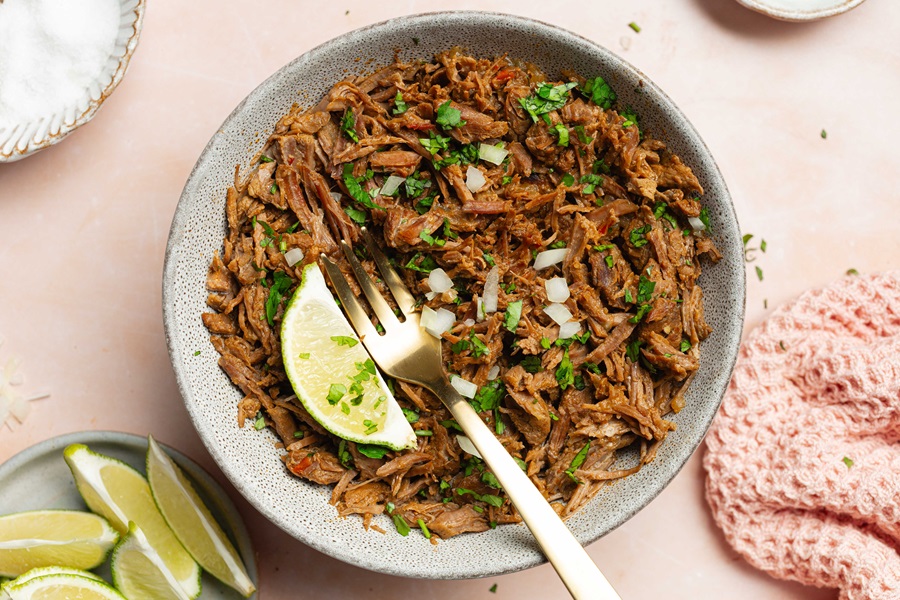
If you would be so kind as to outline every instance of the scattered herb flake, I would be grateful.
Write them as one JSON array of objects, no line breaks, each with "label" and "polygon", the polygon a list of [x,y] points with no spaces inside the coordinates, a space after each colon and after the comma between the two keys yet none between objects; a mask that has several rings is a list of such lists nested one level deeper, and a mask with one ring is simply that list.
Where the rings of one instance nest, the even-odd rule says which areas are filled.
[{"label": "scattered herb flake", "polygon": [[358,339],[348,336],[331,336],[330,339],[338,344],[338,346],[342,346],[353,347],[359,343]]},{"label": "scattered herb flake", "polygon": [[286,293],[293,283],[292,279],[281,270],[273,272],[274,283],[269,288],[269,295],[266,302],[265,309],[265,316],[270,326],[274,326],[274,318],[281,303]]},{"label": "scattered herb flake", "polygon": [[523,303],[522,299],[508,303],[505,313],[504,322],[506,327],[510,332],[515,333],[522,314]]},{"label": "scattered herb flake", "polygon": [[763,281],[763,271],[760,266],[756,266],[755,269],[759,281]]},{"label": "scattered herb flake", "polygon": [[564,351],[563,357],[557,368],[555,375],[557,381],[561,389],[564,390],[569,386],[574,384],[574,368],[569,356],[567,347]]},{"label": "scattered herb flake", "polygon": [[574,482],[580,484],[581,482],[575,475],[575,471],[583,465],[586,459],[590,449],[590,442],[589,440],[573,459],[569,468],[565,472]]},{"label": "scattered herb flake", "polygon": [[265,427],[265,423],[264,418],[261,411],[260,413],[259,411],[254,422],[254,427],[257,431],[261,430]]},{"label": "scattered herb flake", "polygon": [[630,22],[628,25],[631,29],[637,33],[641,33],[641,28],[638,24],[634,22]]},{"label": "scattered herb flake", "polygon": [[610,109],[615,101],[617,96],[610,86],[600,75],[596,77],[585,81],[584,85],[578,88],[584,95],[596,104],[605,109]]},{"label": "scattered herb flake", "polygon": [[849,470],[854,464],[854,461],[850,458],[846,456],[844,456],[842,460]]},{"label": "scattered herb flake", "polygon": [[395,107],[392,112],[393,114],[398,115],[405,113],[408,109],[408,106],[403,97],[401,92],[398,91],[394,99],[394,105]]},{"label": "scattered herb flake", "polygon": [[541,115],[545,115],[564,106],[570,96],[569,90],[578,86],[577,82],[571,82],[554,86],[544,82],[537,87],[534,94],[524,98],[520,98],[519,102],[532,118],[536,122]]},{"label": "scattered herb flake", "polygon": [[490,592],[492,593],[496,593],[498,586],[495,582],[489,589]]},{"label": "scattered herb flake", "polygon": [[390,449],[382,446],[370,444],[357,444],[357,450],[362,454],[370,458],[377,459],[383,458]]},{"label": "scattered herb flake", "polygon": [[846,271],[846,275],[849,275],[854,276],[859,275],[859,271],[858,270],[854,268],[851,268]]},{"label": "scattered herb flake", "polygon": [[466,121],[461,120],[461,111],[451,107],[451,101],[449,99],[438,107],[436,115],[436,123],[441,126],[444,130],[461,127],[466,124]]},{"label": "scattered herb flake", "polygon": [[348,138],[357,143],[359,142],[359,138],[355,130],[355,117],[353,111],[348,108],[345,112],[341,122],[341,130]]},{"label": "scattered herb flake", "polygon": [[824,129],[822,129],[820,135],[822,139],[827,139],[827,131]]},{"label": "scattered herb flake", "polygon": [[567,127],[563,123],[559,123],[554,125],[552,129],[555,133],[558,138],[557,145],[564,147],[568,147],[569,143],[569,132]]},{"label": "scattered herb flake", "polygon": [[368,192],[363,189],[360,180],[353,176],[353,163],[346,163],[343,168],[343,180],[351,197],[365,207],[377,210],[385,210],[384,208],[373,202]]}]

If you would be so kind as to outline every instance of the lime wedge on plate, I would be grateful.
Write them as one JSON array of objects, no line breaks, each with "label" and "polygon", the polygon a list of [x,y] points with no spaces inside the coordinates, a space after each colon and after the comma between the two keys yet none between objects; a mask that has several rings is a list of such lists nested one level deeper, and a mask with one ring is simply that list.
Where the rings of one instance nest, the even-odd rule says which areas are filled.
[{"label": "lime wedge on plate", "polygon": [[150,436],[148,440],[147,465],[147,476],[153,496],[160,511],[176,536],[195,560],[208,572],[246,597],[251,595],[255,589],[236,550],[215,520],[179,467]]},{"label": "lime wedge on plate", "polygon": [[296,394],[307,410],[322,426],[339,437],[359,443],[381,445],[396,450],[416,447],[416,436],[371,358],[336,303],[317,264],[313,263],[304,268],[302,279],[284,314],[281,330],[282,354],[286,372]]},{"label": "lime wedge on plate", "polygon": [[120,536],[104,518],[90,513],[70,510],[40,510],[12,514],[0,517],[0,575],[15,577],[35,568],[62,564],[81,569],[91,569],[102,563]]},{"label": "lime wedge on plate", "polygon": [[[104,581],[101,577],[89,571],[69,567],[51,566],[49,567],[43,567],[32,569],[11,581],[0,584],[0,590],[5,590],[14,585],[18,586],[23,584],[32,579],[52,575],[70,575],[84,577],[98,581]],[[5,599],[5,596],[0,595],[0,599]]]},{"label": "lime wedge on plate", "polygon": [[133,521],[129,523],[128,532],[114,549],[111,560],[111,571],[114,584],[129,600],[190,600],[190,597],[159,554],[150,543],[142,531]]},{"label": "lime wedge on plate", "polygon": [[14,600],[125,600],[124,596],[106,583],[96,578],[66,573],[60,573],[31,578],[21,583],[14,581],[8,583],[0,594],[0,598]]},{"label": "lime wedge on plate", "polygon": [[148,482],[143,476],[131,467],[115,459],[92,452],[86,445],[72,444],[65,449],[64,456],[73,474],[77,488],[89,508],[94,512],[107,518],[122,535],[128,532],[128,523],[133,520],[142,531],[191,598],[197,597],[200,592],[200,568],[174,535],[153,500]]}]

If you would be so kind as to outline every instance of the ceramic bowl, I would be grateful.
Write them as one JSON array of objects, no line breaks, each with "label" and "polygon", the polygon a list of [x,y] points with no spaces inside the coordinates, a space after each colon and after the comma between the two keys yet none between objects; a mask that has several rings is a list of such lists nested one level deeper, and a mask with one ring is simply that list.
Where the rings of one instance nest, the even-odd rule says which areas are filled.
[{"label": "ceramic bowl", "polygon": [[12,124],[0,123],[0,163],[17,161],[59,142],[79,127],[91,120],[107,98],[111,95],[125,75],[131,58],[137,46],[143,22],[146,0],[120,0],[119,23],[116,40],[111,54],[103,65],[96,79],[86,88],[78,100],[40,117]]},{"label": "ceramic bowl", "polygon": [[738,0],[739,3],[751,9],[781,20],[798,22],[811,21],[840,14],[848,11],[861,4],[865,0]]},{"label": "ceramic bowl", "polygon": [[164,318],[170,355],[183,398],[197,431],[223,471],[253,506],[294,538],[338,559],[375,571],[410,577],[437,578],[473,578],[509,572],[540,564],[545,560],[524,525],[507,525],[479,534],[464,534],[433,545],[422,536],[399,537],[384,515],[375,520],[388,534],[366,531],[358,518],[340,518],[328,502],[332,489],[302,481],[287,473],[274,446],[276,439],[270,432],[237,427],[237,402],[243,397],[217,365],[217,357],[200,317],[207,311],[205,281],[212,254],[220,249],[225,232],[225,193],[234,180],[235,164],[245,173],[278,119],[295,103],[313,106],[335,82],[390,63],[396,50],[405,59],[430,59],[435,53],[457,46],[481,57],[507,56],[535,64],[554,77],[567,68],[591,77],[599,72],[640,116],[644,125],[692,166],[705,190],[716,241],[724,256],[719,263],[705,267],[701,281],[706,299],[706,316],[715,332],[701,345],[701,367],[687,397],[687,407],[674,417],[677,428],[662,445],[656,460],[636,474],[608,487],[567,523],[581,543],[588,544],[626,521],[658,494],[672,480],[701,441],[719,405],[736,358],[743,321],[745,286],[741,238],[733,206],[723,178],[702,139],[672,101],[637,69],[596,43],[554,26],[515,16],[481,12],[444,12],[403,17],[350,32],[305,53],[268,78],[240,104],[215,133],[190,175],[175,213],[167,248],[163,285]]}]

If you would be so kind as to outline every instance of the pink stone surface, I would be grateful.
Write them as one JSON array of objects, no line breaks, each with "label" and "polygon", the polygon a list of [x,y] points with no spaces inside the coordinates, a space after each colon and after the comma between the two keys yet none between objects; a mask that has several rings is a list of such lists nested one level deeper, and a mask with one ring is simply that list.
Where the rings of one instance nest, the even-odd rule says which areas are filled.
[{"label": "pink stone surface", "polygon": [[[726,0],[599,2],[425,2],[371,3],[360,0],[315,4],[284,0],[255,4],[196,0],[192,2],[154,2],[148,7],[142,38],[127,76],[93,121],[59,144],[21,162],[0,166],[0,304],[0,364],[13,355],[23,358],[24,391],[50,391],[52,397],[36,402],[24,425],[0,428],[0,462],[37,442],[71,431],[106,429],[152,435],[193,457],[226,485],[188,420],[169,363],[162,326],[161,275],[168,227],[184,182],[206,142],[238,102],[272,72],[301,53],[348,30],[396,16],[438,9],[484,9],[521,14],[566,28],[619,52],[667,92],[703,135],[730,186],[743,230],[767,241],[767,252],[748,265],[747,329],[753,327],[778,304],[838,277],[851,267],[867,273],[898,267],[897,202],[892,180],[900,170],[895,140],[900,139],[900,25],[900,3],[872,1],[846,14],[810,24],[779,23]],[[624,525],[588,548],[623,598],[708,598],[790,600],[836,598],[836,592],[776,581],[750,567],[727,546],[704,501],[699,453],[657,499]],[[521,573],[475,581],[417,581],[369,573],[319,554],[273,527],[229,487],[249,526],[258,553],[261,598],[392,598],[413,595],[424,600],[487,598],[566,598],[565,590],[547,565]],[[627,27],[632,20],[643,28],[638,34]]]}]

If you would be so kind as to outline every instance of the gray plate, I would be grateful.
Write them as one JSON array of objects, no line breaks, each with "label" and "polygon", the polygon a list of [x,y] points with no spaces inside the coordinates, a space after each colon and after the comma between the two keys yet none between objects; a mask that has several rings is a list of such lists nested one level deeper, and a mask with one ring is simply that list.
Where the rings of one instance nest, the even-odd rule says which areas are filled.
[{"label": "gray plate", "polygon": [[[0,514],[52,508],[87,510],[77,490],[72,476],[63,456],[63,450],[70,444],[83,443],[94,451],[121,460],[144,474],[147,445],[146,438],[130,434],[104,431],[84,431],[65,435],[42,442],[19,453],[0,465]],[[236,547],[254,584],[258,587],[257,571],[251,541],[240,515],[223,490],[202,468],[190,459],[169,447],[162,446],[185,473],[200,496]],[[202,576],[202,592],[199,600],[236,600],[244,597],[205,572]],[[96,571],[107,580],[111,581],[108,562]],[[253,594],[249,600],[255,600],[258,594]]]},{"label": "gray plate", "polygon": [[740,231],[726,185],[704,142],[671,100],[639,71],[609,51],[571,32],[520,17],[483,12],[446,12],[398,18],[345,34],[300,56],[266,80],[241,103],[213,136],[188,179],[174,216],[167,249],[163,283],[163,310],[168,346],[179,387],[195,427],[219,466],[254,507],[292,536],[321,551],[349,563],[376,571],[410,577],[439,578],[469,578],[501,574],[537,565],[545,560],[524,525],[503,526],[485,533],[461,535],[433,546],[421,535],[398,536],[386,516],[377,521],[389,533],[365,532],[358,518],[340,519],[329,502],[330,488],[304,482],[288,474],[278,456],[273,434],[236,426],[236,405],[242,396],[216,364],[217,356],[199,316],[207,310],[205,280],[210,259],[221,247],[225,229],[225,193],[233,181],[235,164],[245,172],[277,121],[295,103],[313,106],[336,81],[391,63],[395,50],[405,59],[426,58],[457,45],[480,57],[503,55],[534,63],[554,78],[566,67],[588,76],[602,74],[619,94],[622,105],[634,107],[644,128],[666,142],[694,170],[705,189],[716,240],[724,256],[718,264],[706,266],[701,281],[706,297],[706,315],[715,332],[702,344],[701,367],[687,397],[687,407],[673,418],[679,428],[668,437],[654,462],[596,497],[567,523],[582,543],[590,543],[624,522],[656,496],[678,472],[701,441],[719,405],[736,359],[744,312],[745,281]]}]

